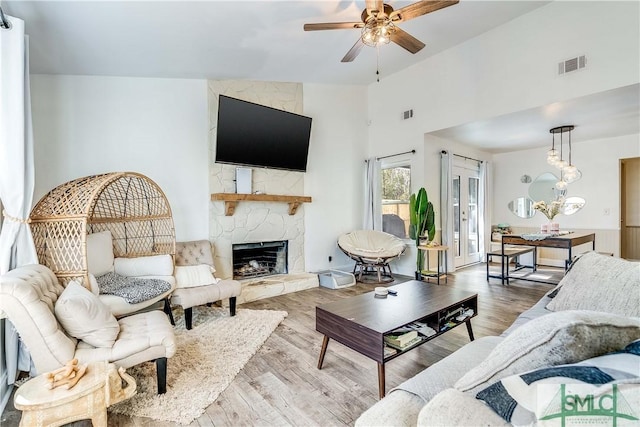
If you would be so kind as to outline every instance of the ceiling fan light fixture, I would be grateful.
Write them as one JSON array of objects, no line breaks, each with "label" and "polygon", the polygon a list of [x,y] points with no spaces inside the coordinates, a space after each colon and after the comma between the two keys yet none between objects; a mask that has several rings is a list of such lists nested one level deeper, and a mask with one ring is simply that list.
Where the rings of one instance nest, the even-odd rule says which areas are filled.
[{"label": "ceiling fan light fixture", "polygon": [[391,43],[391,36],[395,31],[395,24],[387,17],[381,18],[372,16],[367,21],[362,29],[361,37],[362,41],[365,45],[375,47],[379,45]]}]

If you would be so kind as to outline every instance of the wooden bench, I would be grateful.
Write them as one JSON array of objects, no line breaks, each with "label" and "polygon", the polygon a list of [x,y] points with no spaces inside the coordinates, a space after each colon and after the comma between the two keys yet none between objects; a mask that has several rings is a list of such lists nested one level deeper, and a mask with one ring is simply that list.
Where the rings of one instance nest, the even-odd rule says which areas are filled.
[{"label": "wooden bench", "polygon": [[[505,248],[503,254],[502,250],[487,252],[486,263],[486,270],[487,282],[491,278],[496,278],[501,279],[501,284],[509,283],[509,265],[512,260],[515,260],[515,267],[514,272],[523,268],[532,268],[535,272],[537,253],[536,247],[524,246],[519,246],[517,247],[513,247]],[[501,271],[499,275],[490,273],[489,264],[492,261],[493,257],[501,257]],[[533,265],[523,265],[519,263],[519,257],[528,253],[533,253]]]}]

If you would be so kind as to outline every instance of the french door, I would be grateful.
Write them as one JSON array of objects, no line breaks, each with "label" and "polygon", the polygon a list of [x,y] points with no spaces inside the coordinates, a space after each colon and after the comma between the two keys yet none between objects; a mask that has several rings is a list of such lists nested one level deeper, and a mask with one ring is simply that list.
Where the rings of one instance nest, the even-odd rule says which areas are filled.
[{"label": "french door", "polygon": [[483,226],[479,223],[479,187],[480,183],[479,178],[479,167],[457,166],[454,165],[452,178],[454,229],[454,261],[455,267],[459,267],[479,262],[480,256],[479,227]]}]

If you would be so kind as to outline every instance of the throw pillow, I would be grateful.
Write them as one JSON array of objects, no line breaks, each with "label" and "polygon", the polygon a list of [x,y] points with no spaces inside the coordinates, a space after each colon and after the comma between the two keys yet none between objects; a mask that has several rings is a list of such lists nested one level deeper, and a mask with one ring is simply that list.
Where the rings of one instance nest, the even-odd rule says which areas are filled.
[{"label": "throw pillow", "polygon": [[121,329],[116,319],[106,306],[90,291],[75,281],[70,281],[56,302],[54,309],[56,317],[64,329],[69,335],[85,342],[95,347],[112,347]]},{"label": "throw pillow", "polygon": [[620,348],[632,341],[640,338],[640,319],[621,316],[608,313],[588,311],[562,311],[541,316],[526,323],[516,329],[497,345],[482,363],[467,372],[455,385],[456,389],[475,392],[504,377],[531,369],[567,363],[573,363]]},{"label": "throw pillow", "polygon": [[[635,387],[633,394],[640,397],[640,341],[635,341],[620,351],[610,353],[573,364],[568,364],[545,368],[507,377],[491,385],[478,393],[476,398],[483,401],[506,421],[516,425],[533,425],[541,418],[547,415],[546,408],[561,406],[558,393],[561,384],[565,384],[566,393],[571,394],[581,391],[598,396],[612,393],[612,385]],[[625,397],[628,403],[637,408],[640,402],[629,401],[631,396],[627,394]],[[624,410],[621,404],[616,411],[622,414]],[[607,400],[607,405],[612,405],[611,401]],[[625,387],[624,391],[631,391]]]},{"label": "throw pillow", "polygon": [[559,283],[557,295],[546,307],[552,311],[575,310],[590,310],[614,313],[626,316],[640,317],[640,263],[590,252],[585,254],[573,264],[572,268]]},{"label": "throw pillow", "polygon": [[87,257],[88,271],[96,277],[107,273],[113,271],[114,258],[112,240],[112,236],[109,230],[97,233],[89,234],[86,241],[87,245]]},{"label": "throw pillow", "polygon": [[125,258],[119,257],[114,259],[114,272],[120,275],[129,277],[152,276],[170,276],[173,274],[174,264],[171,255],[163,254],[162,255],[144,256],[129,258]]},{"label": "throw pillow", "polygon": [[186,288],[210,285],[212,284],[216,284],[221,280],[214,277],[213,272],[215,271],[211,266],[204,264],[191,266],[175,266],[175,273],[176,283],[178,288]]}]

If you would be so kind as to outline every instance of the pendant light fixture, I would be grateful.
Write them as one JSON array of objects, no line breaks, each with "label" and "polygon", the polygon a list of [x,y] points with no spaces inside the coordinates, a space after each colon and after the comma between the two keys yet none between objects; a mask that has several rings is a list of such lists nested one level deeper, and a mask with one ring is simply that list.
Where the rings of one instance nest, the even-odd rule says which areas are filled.
[{"label": "pendant light fixture", "polygon": [[[580,172],[572,162],[571,131],[576,127],[572,125],[564,125],[550,129],[550,133],[552,134],[552,148],[547,153],[547,163],[554,166],[560,170],[560,179],[556,184],[556,190],[565,190],[568,184],[578,180],[581,176]],[[563,135],[564,133],[568,133],[568,155],[565,159],[563,147],[564,140]],[[559,154],[555,146],[555,135],[560,133],[560,147]]]}]

